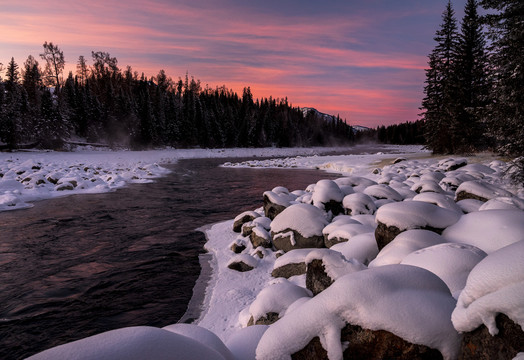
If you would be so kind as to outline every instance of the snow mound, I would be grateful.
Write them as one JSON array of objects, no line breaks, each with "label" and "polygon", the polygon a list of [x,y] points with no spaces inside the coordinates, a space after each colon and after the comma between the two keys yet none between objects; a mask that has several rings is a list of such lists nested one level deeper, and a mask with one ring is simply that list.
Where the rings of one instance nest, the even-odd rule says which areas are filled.
[{"label": "snow mound", "polygon": [[351,215],[368,214],[372,214],[376,211],[377,207],[371,197],[363,193],[353,193],[355,194],[350,194],[344,197],[342,204],[347,213]]},{"label": "snow mound", "polygon": [[459,221],[445,230],[442,235],[448,242],[469,244],[477,247],[489,254],[503,247],[524,239],[524,212],[517,210],[487,210],[469,213],[462,216]]},{"label": "snow mound", "polygon": [[375,185],[372,185],[366,188],[363,193],[369,196],[373,197],[378,200],[383,199],[395,201],[402,201],[403,197],[399,193],[389,186],[384,184],[379,184]]},{"label": "snow mound", "polygon": [[465,193],[472,194],[478,197],[479,200],[486,201],[494,198],[501,197],[513,197],[512,193],[508,191],[491,184],[484,181],[467,181],[460,184],[456,191],[456,200],[461,198],[461,193]]},{"label": "snow mound", "polygon": [[504,314],[524,329],[524,241],[519,241],[498,250],[490,254],[473,268],[467,280],[466,286],[459,296],[456,308],[453,312],[452,317],[453,324],[458,331],[465,332],[471,331],[483,324],[487,327],[491,335],[495,335],[499,332],[494,318],[500,313]]},{"label": "snow mound", "polygon": [[376,221],[384,224],[388,226],[394,226],[401,230],[429,227],[439,229],[443,229],[455,223],[459,220],[460,216],[457,212],[439,207],[433,204],[419,201],[405,201],[386,204],[378,209],[376,215]]},{"label": "snow mound", "polygon": [[355,272],[341,277],[328,288],[269,327],[262,337],[256,351],[257,359],[290,359],[292,354],[303,348],[317,335],[331,359],[342,359],[343,345],[340,341],[340,330],[348,323],[372,330],[386,330],[412,343],[425,345],[439,350],[447,360],[457,357],[460,344],[460,336],[453,327],[450,317],[456,303],[444,282],[427,270],[407,265],[391,265],[378,268]]},{"label": "snow mound", "polygon": [[226,345],[237,360],[255,359],[255,354],[256,348],[262,336],[269,326],[266,325],[253,325],[246,328],[239,329],[239,330],[232,334],[232,336],[227,340]]},{"label": "snow mound", "polygon": [[417,266],[432,272],[444,281],[449,288],[454,298],[458,298],[460,292],[465,286],[468,275],[473,267],[486,256],[485,252],[471,245],[461,244],[444,243],[425,248],[411,253],[402,260],[401,264]]},{"label": "snow mound", "polygon": [[275,217],[271,224],[271,232],[276,233],[292,229],[298,232],[305,237],[318,236],[322,236],[322,230],[328,223],[324,213],[318,208],[312,205],[306,204],[295,204],[288,207]]},{"label": "snow mound", "polygon": [[417,201],[421,201],[431,203],[443,208],[455,211],[460,214],[463,213],[462,209],[455,203],[453,199],[446,195],[440,193],[432,192],[424,192],[414,196],[412,200]]},{"label": "snow mound", "polygon": [[433,231],[418,229],[413,229],[401,233],[380,251],[375,259],[369,263],[369,267],[374,267],[392,264],[399,264],[406,256],[415,251],[445,242],[445,240],[439,235]]},{"label": "snow mound", "polygon": [[275,313],[280,315],[284,313],[290,305],[300,298],[305,297],[311,297],[312,295],[310,291],[302,287],[296,285],[284,278],[278,278],[278,282],[264,288],[257,296],[254,302],[249,307],[249,313],[255,322],[269,313]]},{"label": "snow mound", "polygon": [[310,252],[305,260],[306,265],[308,265],[314,260],[321,260],[326,273],[331,279],[335,280],[347,274],[363,270],[367,268],[367,267],[355,259],[346,259],[340,252],[329,249],[318,249]]},{"label": "snow mound", "polygon": [[325,204],[331,201],[337,202],[341,202],[344,197],[344,194],[339,187],[335,181],[329,180],[321,180],[316,183],[312,197],[313,205],[321,209],[324,209],[324,204]]},{"label": "snow mound", "polygon": [[365,265],[369,264],[378,254],[378,247],[375,238],[374,233],[365,233],[363,234],[355,235],[348,241],[333,245],[330,249],[336,251],[340,252],[346,259],[355,259],[361,263]]},{"label": "snow mound", "polygon": [[152,327],[140,326],[119,329],[106,332],[46,350],[28,358],[32,360],[112,360],[116,359],[137,360],[149,359],[162,360],[168,360],[173,359],[173,354],[180,358],[189,360],[212,359],[231,359],[231,357],[225,357],[219,352],[199,341],[183,335],[177,334],[167,330]]}]

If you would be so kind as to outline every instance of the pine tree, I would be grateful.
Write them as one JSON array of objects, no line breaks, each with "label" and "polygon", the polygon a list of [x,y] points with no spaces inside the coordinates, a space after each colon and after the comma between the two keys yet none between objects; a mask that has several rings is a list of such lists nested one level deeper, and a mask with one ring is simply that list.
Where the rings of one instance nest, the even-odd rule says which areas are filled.
[{"label": "pine tree", "polygon": [[56,44],[54,46],[52,42],[48,43],[46,41],[43,45],[45,51],[39,55],[46,63],[44,71],[44,81],[46,85],[55,87],[55,92],[58,93],[60,88],[62,84],[62,73],[65,66],[65,62],[63,53]]},{"label": "pine tree", "polygon": [[458,81],[455,70],[457,61],[457,46],[458,40],[457,27],[451,3],[449,1],[442,16],[443,21],[434,39],[438,43],[429,56],[429,67],[426,71],[426,85],[424,89],[425,96],[422,102],[422,115],[426,125],[426,137],[428,141],[427,146],[435,153],[455,153],[455,141],[454,132],[457,128],[457,106],[456,102],[458,90]]},{"label": "pine tree", "polygon": [[521,88],[524,83],[524,3],[520,0],[482,0],[481,5],[487,10],[494,10],[498,13],[485,15],[485,21],[488,26],[488,36],[492,43],[490,57],[493,67],[491,75],[494,83],[492,91],[495,100],[488,106],[484,116],[490,123],[490,131],[495,134],[498,145],[498,150],[503,154],[517,158],[515,162],[515,177],[524,184],[524,93]]},{"label": "pine tree", "polygon": [[77,69],[76,73],[79,79],[80,85],[84,85],[86,80],[88,76],[88,69],[86,61],[84,57],[85,56],[79,56],[76,69]]},{"label": "pine tree", "polygon": [[11,60],[8,65],[6,71],[6,90],[9,92],[15,91],[16,87],[19,85],[20,77],[19,67],[17,63],[15,61],[13,57],[12,56]]},{"label": "pine tree", "polygon": [[455,129],[455,135],[458,150],[467,151],[478,149],[486,145],[486,141],[483,135],[485,131],[479,117],[480,112],[483,107],[487,105],[487,101],[489,90],[487,75],[487,57],[485,51],[485,41],[480,18],[477,11],[478,4],[476,0],[468,0],[465,7],[465,15],[462,22],[458,45],[458,56],[456,70],[457,76],[460,84],[459,88],[457,112],[457,126]]}]

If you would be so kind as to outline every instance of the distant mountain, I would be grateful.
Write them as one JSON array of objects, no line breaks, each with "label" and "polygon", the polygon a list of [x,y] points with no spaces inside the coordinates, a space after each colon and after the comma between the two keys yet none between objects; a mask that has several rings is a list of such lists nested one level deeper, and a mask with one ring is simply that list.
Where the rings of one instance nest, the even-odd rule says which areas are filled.
[{"label": "distant mountain", "polygon": [[[303,107],[301,109],[304,115],[304,117],[306,116],[311,112],[313,112],[316,116],[325,120],[325,121],[330,123],[336,120],[336,116],[324,113],[321,112],[314,108],[310,107]],[[368,127],[357,125],[350,125],[355,133],[362,131],[370,130],[370,128]]]}]

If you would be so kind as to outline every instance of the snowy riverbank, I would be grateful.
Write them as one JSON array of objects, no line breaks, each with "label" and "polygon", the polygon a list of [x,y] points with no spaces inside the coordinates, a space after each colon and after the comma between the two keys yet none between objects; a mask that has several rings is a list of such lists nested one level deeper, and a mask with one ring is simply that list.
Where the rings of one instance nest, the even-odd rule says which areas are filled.
[{"label": "snowy riverbank", "polygon": [[[406,341],[439,351],[447,359],[457,358],[461,350],[462,333],[467,333],[484,324],[494,340],[498,330],[494,319],[502,312],[519,326],[524,328],[524,271],[521,260],[524,256],[524,201],[522,188],[513,187],[504,177],[505,163],[488,157],[448,160],[437,159],[418,154],[377,154],[369,155],[296,157],[271,161],[254,161],[223,166],[316,168],[344,173],[337,181],[322,180],[306,189],[267,189],[265,206],[235,219],[245,223],[242,235],[233,230],[233,219],[205,229],[208,240],[205,246],[211,256],[211,278],[205,293],[203,312],[193,325],[174,324],[165,328],[137,327],[116,330],[51,349],[35,356],[39,359],[109,359],[114,357],[168,359],[175,353],[188,359],[210,358],[225,359],[276,358],[289,359],[291,355],[311,346],[331,359],[339,359],[354,350],[349,332],[384,330]],[[301,241],[320,241],[329,248],[301,248]],[[270,212],[275,219],[265,218]],[[346,338],[341,342],[341,330]]]},{"label": "snowy riverbank", "polygon": [[[306,155],[316,155],[331,152],[341,152],[348,149],[336,148],[274,148],[252,149],[174,149],[143,151],[120,151],[98,150],[84,148],[71,152],[33,151],[27,152],[0,153],[0,211],[21,209],[33,206],[32,202],[60,196],[80,194],[108,192],[131,183],[143,183],[165,174],[168,170],[160,165],[174,163],[180,159],[205,158],[266,157]],[[385,151],[398,151],[402,148],[391,146],[377,146]],[[420,147],[409,148],[410,152],[415,151]]]}]

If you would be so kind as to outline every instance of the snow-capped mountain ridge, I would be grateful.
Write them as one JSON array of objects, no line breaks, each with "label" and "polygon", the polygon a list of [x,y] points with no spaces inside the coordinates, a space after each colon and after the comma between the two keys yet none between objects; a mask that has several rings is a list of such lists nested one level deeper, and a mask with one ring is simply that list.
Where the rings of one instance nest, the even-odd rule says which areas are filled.
[{"label": "snow-capped mountain ridge", "polygon": [[[337,117],[333,115],[328,114],[321,112],[316,109],[312,107],[302,107],[301,109],[303,113],[304,117],[306,117],[312,111],[314,115],[323,119],[327,122],[334,122]],[[370,128],[364,126],[356,125],[351,125],[351,128],[352,126],[354,132],[363,131],[369,130]]]}]

